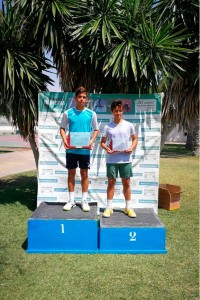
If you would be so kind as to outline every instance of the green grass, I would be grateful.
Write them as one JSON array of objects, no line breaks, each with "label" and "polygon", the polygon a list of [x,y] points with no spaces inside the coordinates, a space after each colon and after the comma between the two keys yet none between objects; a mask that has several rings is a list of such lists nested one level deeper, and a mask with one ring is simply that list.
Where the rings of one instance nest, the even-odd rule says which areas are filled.
[{"label": "green grass", "polygon": [[159,209],[159,216],[167,228],[167,246],[168,254],[162,255],[100,255],[46,254],[26,254],[25,250],[27,245],[27,221],[36,207],[37,180],[34,172],[24,173],[9,177],[2,178],[0,182],[1,197],[0,214],[1,225],[0,230],[0,239],[1,243],[0,254],[1,267],[0,272],[0,299],[19,300],[17,299],[38,300],[44,299],[51,300],[57,299],[78,300],[123,300],[135,299],[156,300],[188,300],[199,299],[198,260],[199,262],[198,243],[198,199],[199,195],[198,176],[198,159],[181,149],[182,145],[175,145],[172,151],[172,145],[166,145],[162,153],[160,163],[160,183],[166,183],[180,185],[182,190],[181,199],[181,208],[174,211]]},{"label": "green grass", "polygon": [[178,157],[191,156],[193,155],[191,151],[187,149],[186,149],[184,144],[165,144],[165,145],[161,153],[161,157]]}]

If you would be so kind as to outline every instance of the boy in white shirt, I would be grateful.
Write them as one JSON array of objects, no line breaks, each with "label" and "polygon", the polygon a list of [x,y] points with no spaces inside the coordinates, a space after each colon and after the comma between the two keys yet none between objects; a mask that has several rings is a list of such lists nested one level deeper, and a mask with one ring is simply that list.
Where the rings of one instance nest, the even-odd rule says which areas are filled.
[{"label": "boy in white shirt", "polygon": [[[132,168],[131,155],[133,151],[137,147],[138,139],[134,130],[133,124],[127,121],[123,120],[122,116],[124,111],[123,106],[121,100],[114,100],[111,105],[111,111],[113,115],[114,120],[104,127],[104,130],[101,141],[101,147],[107,151],[107,159],[106,163],[107,171],[108,182],[107,193],[107,206],[103,213],[103,217],[109,217],[113,213],[112,204],[116,179],[118,176],[118,171],[122,180],[123,190],[126,203],[125,213],[130,217],[137,217],[132,207],[131,195],[130,182],[130,177],[132,177]],[[108,138],[110,142],[109,146],[105,145]],[[131,138],[131,144],[129,147],[129,140]]]}]

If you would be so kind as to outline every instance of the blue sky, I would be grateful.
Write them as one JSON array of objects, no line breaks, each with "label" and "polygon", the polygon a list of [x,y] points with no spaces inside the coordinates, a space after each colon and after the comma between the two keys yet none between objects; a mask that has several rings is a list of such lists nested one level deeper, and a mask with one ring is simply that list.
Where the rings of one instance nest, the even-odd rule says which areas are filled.
[{"label": "blue sky", "polygon": [[[52,85],[48,85],[47,87],[49,91],[56,92],[60,92],[61,90],[60,85],[59,87],[59,82],[58,78],[56,74],[48,74],[52,79],[53,81],[54,79],[54,83]],[[56,71],[54,70],[53,70],[54,72]]]},{"label": "blue sky", "polygon": [[[56,73],[56,69],[49,69],[51,70],[49,71],[53,73],[49,73],[44,72],[55,82],[51,85],[48,85],[47,87],[49,91],[56,92],[62,91],[61,90],[61,89],[59,85],[59,80]],[[46,54],[46,57],[51,60],[51,58],[49,54]]]}]

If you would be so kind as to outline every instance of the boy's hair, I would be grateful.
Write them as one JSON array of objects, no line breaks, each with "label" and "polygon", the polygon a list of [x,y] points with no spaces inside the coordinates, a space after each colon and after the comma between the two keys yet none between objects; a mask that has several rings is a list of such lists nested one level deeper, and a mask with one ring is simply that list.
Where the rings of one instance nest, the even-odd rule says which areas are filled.
[{"label": "boy's hair", "polygon": [[118,106],[122,106],[123,109],[122,101],[118,99],[119,100],[114,100],[111,104],[111,111],[112,111]]},{"label": "boy's hair", "polygon": [[85,87],[81,86],[77,88],[75,92],[75,96],[77,97],[78,95],[82,93],[86,93],[87,96],[87,91]]}]

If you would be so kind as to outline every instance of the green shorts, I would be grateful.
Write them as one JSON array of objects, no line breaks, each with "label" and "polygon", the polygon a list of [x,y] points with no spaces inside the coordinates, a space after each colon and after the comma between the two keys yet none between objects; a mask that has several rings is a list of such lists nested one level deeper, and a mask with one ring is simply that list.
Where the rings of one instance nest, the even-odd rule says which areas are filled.
[{"label": "green shorts", "polygon": [[118,176],[118,171],[120,175],[120,178],[129,178],[133,176],[132,169],[132,164],[131,162],[129,163],[123,163],[119,164],[115,163],[107,164],[107,177],[110,178],[117,178]]}]

